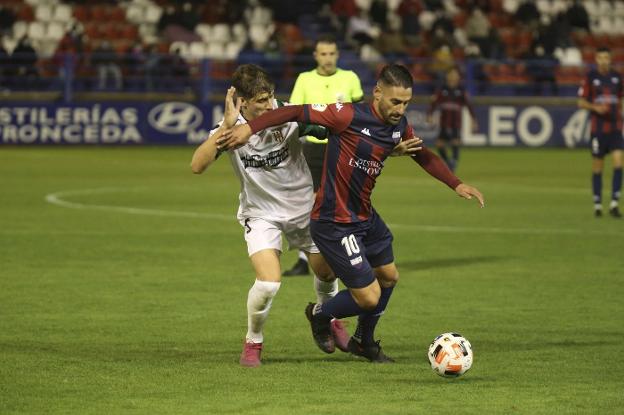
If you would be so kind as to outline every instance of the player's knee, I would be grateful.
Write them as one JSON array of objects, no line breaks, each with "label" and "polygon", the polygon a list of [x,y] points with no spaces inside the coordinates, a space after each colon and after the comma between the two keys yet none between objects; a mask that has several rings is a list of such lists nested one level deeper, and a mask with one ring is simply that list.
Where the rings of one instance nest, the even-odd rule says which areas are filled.
[{"label": "player's knee", "polygon": [[385,276],[385,278],[379,280],[381,287],[386,288],[390,288],[396,286],[399,280],[399,275],[398,271],[393,274],[388,276]]},{"label": "player's knee", "polygon": [[313,272],[319,280],[326,282],[332,282],[336,278],[330,266],[325,261],[320,254],[310,254],[309,258],[309,262]]},{"label": "player's knee", "polygon": [[377,305],[379,301],[380,295],[380,290],[368,290],[365,292],[361,292],[353,296],[358,306],[366,310],[370,310],[374,309]]}]

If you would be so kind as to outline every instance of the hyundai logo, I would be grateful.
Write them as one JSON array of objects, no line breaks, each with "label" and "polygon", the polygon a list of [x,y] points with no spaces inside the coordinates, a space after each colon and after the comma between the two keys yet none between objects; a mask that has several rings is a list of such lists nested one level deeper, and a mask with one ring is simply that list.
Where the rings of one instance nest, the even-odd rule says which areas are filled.
[{"label": "hyundai logo", "polygon": [[152,127],[162,132],[170,134],[176,134],[185,133],[194,129],[202,123],[203,119],[203,114],[197,107],[191,104],[183,102],[166,102],[155,107],[149,112],[148,117],[149,122]]}]

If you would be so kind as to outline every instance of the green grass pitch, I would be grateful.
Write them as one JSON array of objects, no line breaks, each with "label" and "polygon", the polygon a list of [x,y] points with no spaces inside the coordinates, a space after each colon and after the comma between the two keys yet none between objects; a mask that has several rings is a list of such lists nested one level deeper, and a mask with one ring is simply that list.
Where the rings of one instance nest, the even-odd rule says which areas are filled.
[{"label": "green grass pitch", "polygon": [[[379,367],[344,354],[324,355],[314,346],[303,311],[306,302],[314,298],[311,278],[285,279],[266,327],[263,367],[249,370],[237,366],[246,326],[246,294],[253,280],[240,225],[236,221],[238,183],[226,158],[220,160],[202,176],[193,176],[188,166],[193,148],[4,148],[0,148],[0,413],[157,414],[363,414],[473,413],[478,414],[622,413],[624,401],[624,222],[608,217],[592,218],[588,151],[465,149],[458,175],[481,189],[486,197],[486,209],[460,199],[406,158],[389,159],[374,193],[374,205],[395,233],[395,257],[402,277],[377,331],[386,352],[398,363]],[[446,380],[432,373],[425,355],[430,342],[439,332],[458,331],[471,340],[475,355],[474,367],[462,378]],[[605,200],[609,203],[611,167],[605,173]],[[296,254],[285,252],[282,265],[291,266]]]}]

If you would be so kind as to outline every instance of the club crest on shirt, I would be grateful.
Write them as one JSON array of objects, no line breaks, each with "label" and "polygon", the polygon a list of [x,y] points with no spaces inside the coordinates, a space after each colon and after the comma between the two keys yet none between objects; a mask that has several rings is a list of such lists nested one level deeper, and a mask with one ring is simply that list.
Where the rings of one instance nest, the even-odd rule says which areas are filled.
[{"label": "club crest on shirt", "polygon": [[326,104],[313,104],[312,103],[311,108],[316,111],[322,112],[326,110],[327,106]]},{"label": "club crest on shirt", "polygon": [[281,130],[274,130],[272,131],[271,132],[271,136],[272,134],[274,140],[280,143],[282,143],[285,139],[285,138],[282,133]]}]

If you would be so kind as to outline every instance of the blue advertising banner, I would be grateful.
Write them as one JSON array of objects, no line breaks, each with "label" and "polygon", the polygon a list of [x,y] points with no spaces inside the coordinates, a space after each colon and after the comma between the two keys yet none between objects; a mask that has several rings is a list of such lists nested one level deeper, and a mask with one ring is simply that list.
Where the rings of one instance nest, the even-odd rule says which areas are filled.
[{"label": "blue advertising banner", "polygon": [[4,103],[0,104],[0,144],[15,145],[41,144],[49,145],[99,144],[103,145],[182,144],[196,143],[202,141],[210,129],[213,116],[213,105],[200,106],[192,103],[171,101],[162,103],[93,103],[89,104],[79,103],[66,105],[56,104],[13,103],[8,105]]},{"label": "blue advertising banner", "polygon": [[[464,110],[461,133],[464,146],[528,147],[563,147],[572,148],[589,146],[589,131],[588,112],[573,107],[492,105],[494,106],[475,106],[475,113],[478,124],[478,131],[472,131],[469,112]],[[417,134],[428,144],[433,142],[438,135],[438,127],[435,122],[431,124],[426,124],[426,113],[427,107],[417,105],[409,108],[407,116]]]},{"label": "blue advertising banner", "polygon": [[[87,144],[111,145],[176,144],[196,144],[204,140],[211,127],[222,118],[223,106],[219,105],[171,101],[159,103],[79,103],[66,105],[60,104],[0,103],[0,144],[11,145],[64,145]],[[587,147],[589,142],[588,125],[588,112],[571,107],[495,105],[491,106],[477,106],[475,110],[479,128],[475,133],[471,130],[469,113],[465,112],[462,130],[462,140],[465,146],[530,147]],[[417,134],[430,145],[439,132],[436,123],[426,124],[426,105],[414,105],[409,108],[407,115]]]}]

